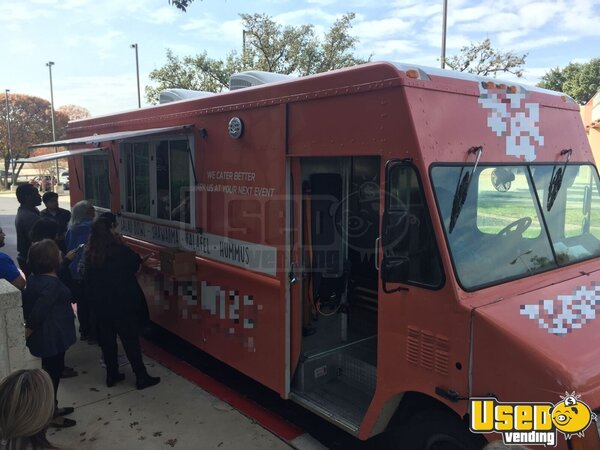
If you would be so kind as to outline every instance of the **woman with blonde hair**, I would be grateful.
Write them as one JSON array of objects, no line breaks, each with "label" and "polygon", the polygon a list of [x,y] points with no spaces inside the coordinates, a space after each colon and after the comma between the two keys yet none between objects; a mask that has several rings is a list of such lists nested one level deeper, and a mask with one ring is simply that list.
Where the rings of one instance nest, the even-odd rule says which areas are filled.
[{"label": "woman with blonde hair", "polygon": [[[70,287],[74,299],[77,304],[77,313],[79,321],[79,329],[82,340],[86,340],[90,343],[96,343],[96,336],[95,327],[91,315],[88,297],[84,290],[82,277],[78,270],[83,253],[80,251],[75,256],[69,266],[71,274],[71,283]],[[65,236],[66,250],[71,251],[78,248],[82,244],[86,244],[89,237],[92,223],[95,217],[95,210],[93,204],[85,199],[73,205],[71,219]]]},{"label": "woman with blonde hair", "polygon": [[46,440],[46,430],[53,417],[55,408],[53,386],[51,379],[45,371],[38,369],[18,370],[6,377],[0,384],[0,450],[33,450],[52,449],[56,448]]}]

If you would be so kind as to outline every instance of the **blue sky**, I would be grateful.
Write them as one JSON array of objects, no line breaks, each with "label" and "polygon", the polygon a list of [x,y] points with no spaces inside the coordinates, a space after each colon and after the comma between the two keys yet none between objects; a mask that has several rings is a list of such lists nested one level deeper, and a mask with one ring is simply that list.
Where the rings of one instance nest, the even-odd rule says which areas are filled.
[{"label": "blue sky", "polygon": [[[148,82],[148,72],[165,64],[165,50],[170,47],[178,56],[192,55],[205,51],[213,58],[223,58],[231,49],[242,50],[242,27],[238,13],[266,13],[283,25],[313,24],[320,34],[343,14],[351,11],[357,14],[352,32],[360,40],[355,53],[363,58],[373,54],[373,59],[406,62],[439,67],[443,0],[343,0],[196,0],[185,14],[168,4],[167,0],[3,0],[0,5],[0,89],[50,99],[49,76],[45,62],[54,61],[53,80],[55,106],[75,104],[88,108],[94,116],[138,107],[134,53],[129,44],[138,43],[143,105],[143,88]],[[448,0],[448,25],[447,56],[454,54],[464,45],[489,37],[494,47],[528,54],[524,82],[534,84],[550,67],[563,67],[570,62],[585,62],[600,55],[600,0],[483,0]]]}]

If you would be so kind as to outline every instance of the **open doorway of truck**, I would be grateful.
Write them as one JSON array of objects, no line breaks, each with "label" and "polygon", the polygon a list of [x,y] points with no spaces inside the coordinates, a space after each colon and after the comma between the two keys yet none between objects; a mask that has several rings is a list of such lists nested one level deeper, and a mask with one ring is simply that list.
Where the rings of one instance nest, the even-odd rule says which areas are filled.
[{"label": "open doorway of truck", "polygon": [[302,278],[303,314],[303,333],[300,360],[292,382],[293,397],[310,409],[326,411],[330,419],[353,431],[358,430],[375,391],[377,359],[377,321],[378,273],[376,267],[375,246],[379,231],[380,183],[380,159],[377,155],[351,157],[318,157],[301,159],[302,212],[300,222],[304,274]]}]

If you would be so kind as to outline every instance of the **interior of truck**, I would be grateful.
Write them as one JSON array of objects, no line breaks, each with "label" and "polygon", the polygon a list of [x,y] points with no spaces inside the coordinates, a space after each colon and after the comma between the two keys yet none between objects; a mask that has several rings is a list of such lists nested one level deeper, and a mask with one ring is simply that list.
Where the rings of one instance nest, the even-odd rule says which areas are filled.
[{"label": "interior of truck", "polygon": [[378,276],[375,247],[380,227],[380,157],[336,157],[302,158],[301,163],[302,217],[298,219],[301,231],[303,275],[301,281],[303,311],[301,356],[292,383],[292,395],[295,400],[356,433],[369,405],[375,389],[377,358],[377,320]]}]

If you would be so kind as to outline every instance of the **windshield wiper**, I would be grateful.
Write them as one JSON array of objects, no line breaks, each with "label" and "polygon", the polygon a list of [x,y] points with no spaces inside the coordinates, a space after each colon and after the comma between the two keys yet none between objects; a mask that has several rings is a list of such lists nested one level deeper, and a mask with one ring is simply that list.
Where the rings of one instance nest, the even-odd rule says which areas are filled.
[{"label": "windshield wiper", "polygon": [[467,197],[468,189],[480,159],[483,149],[481,145],[477,147],[472,147],[466,152],[469,154],[477,153],[476,160],[473,169],[470,174],[466,172],[463,177],[463,173],[465,166],[462,167],[458,178],[453,201],[449,227],[449,233],[452,233],[457,221],[465,201]]},{"label": "windshield wiper", "polygon": [[571,149],[564,149],[560,151],[560,156],[568,155],[563,167],[556,168],[556,164],[553,168],[553,171],[551,177],[548,188],[547,207],[548,212],[550,211],[557,197],[559,191],[562,185],[564,174],[567,166],[570,160],[573,150]]}]

